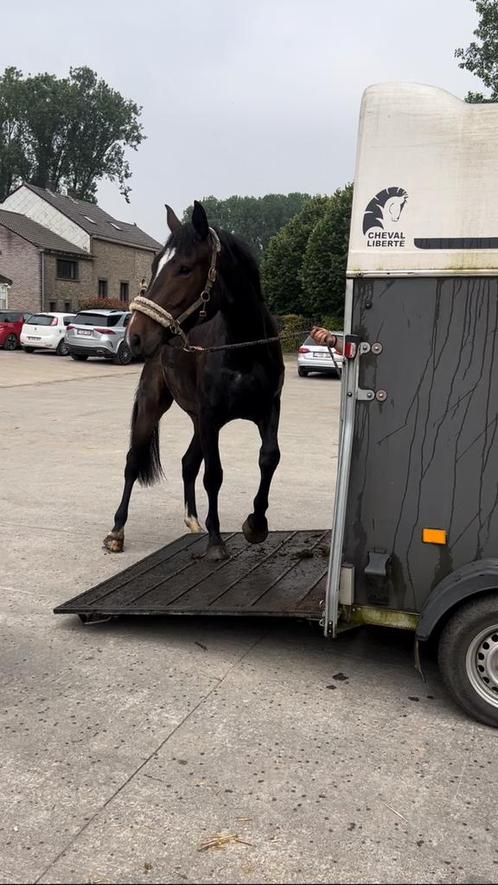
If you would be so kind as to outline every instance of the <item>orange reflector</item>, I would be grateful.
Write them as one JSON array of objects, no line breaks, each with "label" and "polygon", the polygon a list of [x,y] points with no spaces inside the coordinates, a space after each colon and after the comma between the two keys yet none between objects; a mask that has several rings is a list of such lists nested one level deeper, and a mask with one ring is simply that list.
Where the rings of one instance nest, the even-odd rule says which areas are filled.
[{"label": "orange reflector", "polygon": [[446,545],[447,541],[447,534],[446,530],[433,529],[425,528],[423,531],[423,542],[428,543],[442,545]]}]

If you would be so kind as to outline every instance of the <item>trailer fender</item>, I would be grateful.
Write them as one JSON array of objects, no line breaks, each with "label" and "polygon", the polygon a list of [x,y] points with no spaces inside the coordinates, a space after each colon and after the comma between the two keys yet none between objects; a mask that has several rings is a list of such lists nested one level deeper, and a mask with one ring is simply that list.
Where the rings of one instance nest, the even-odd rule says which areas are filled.
[{"label": "trailer fender", "polygon": [[444,578],[430,593],[421,612],[416,634],[417,641],[426,641],[444,616],[452,609],[458,606],[458,604],[475,595],[489,591],[498,590],[498,559],[486,559],[473,562],[458,569]]}]

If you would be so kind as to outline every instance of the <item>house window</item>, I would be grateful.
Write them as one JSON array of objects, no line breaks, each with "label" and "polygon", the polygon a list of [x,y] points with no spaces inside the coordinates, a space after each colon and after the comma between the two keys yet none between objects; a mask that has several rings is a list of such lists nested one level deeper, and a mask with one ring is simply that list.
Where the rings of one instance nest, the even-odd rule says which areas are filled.
[{"label": "house window", "polygon": [[123,280],[120,284],[120,301],[124,302],[128,302],[129,298],[129,282]]},{"label": "house window", "polygon": [[78,262],[64,259],[57,259],[57,276],[59,279],[72,280],[78,280]]},{"label": "house window", "polygon": [[56,312],[57,306],[57,305],[56,301],[49,301],[49,311],[52,312]]},{"label": "house window", "polygon": [[72,311],[71,302],[67,301],[65,301],[64,304],[64,312],[69,313]]},{"label": "house window", "polygon": [[105,279],[98,279],[98,296],[103,299],[107,298],[108,294],[108,281]]}]

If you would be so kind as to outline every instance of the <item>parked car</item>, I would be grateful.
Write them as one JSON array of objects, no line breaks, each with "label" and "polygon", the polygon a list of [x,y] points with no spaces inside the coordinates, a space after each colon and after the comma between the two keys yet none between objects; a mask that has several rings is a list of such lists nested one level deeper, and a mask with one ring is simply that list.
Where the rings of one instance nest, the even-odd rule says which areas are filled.
[{"label": "parked car", "polygon": [[69,352],[65,338],[66,328],[70,321],[74,318],[74,314],[68,314],[53,312],[33,314],[25,320],[21,333],[20,341],[26,353],[31,353],[35,350],[40,349],[54,350],[59,356],[67,356]]},{"label": "parked car", "polygon": [[81,310],[67,327],[65,339],[70,354],[73,359],[79,361],[87,360],[90,356],[108,359],[119,365],[128,365],[132,359],[131,351],[125,339],[127,325],[131,317],[131,312],[118,310]]},{"label": "parked car", "polygon": [[[340,379],[342,372],[343,356],[337,352],[335,348],[331,348],[333,356],[332,358],[327,346],[317,345],[311,337],[308,337],[298,351],[297,363],[299,376],[303,377],[312,372],[332,374],[336,374]],[[343,332],[332,332],[339,337],[343,336]]]},{"label": "parked car", "polygon": [[26,319],[31,315],[27,312],[15,310],[0,310],[0,348],[7,350],[15,350],[20,344],[21,330]]}]

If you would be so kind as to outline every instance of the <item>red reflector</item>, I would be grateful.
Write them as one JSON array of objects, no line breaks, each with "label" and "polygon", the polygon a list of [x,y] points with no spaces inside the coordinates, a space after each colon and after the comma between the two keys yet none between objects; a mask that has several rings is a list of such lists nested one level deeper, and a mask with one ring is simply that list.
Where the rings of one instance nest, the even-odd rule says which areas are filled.
[{"label": "red reflector", "polygon": [[106,328],[99,328],[95,327],[95,331],[101,334],[111,335],[115,335],[116,334],[112,329]]},{"label": "red reflector", "polygon": [[310,351],[309,348],[308,348],[304,346],[300,346],[298,352],[302,354],[311,352]]},{"label": "red reflector", "polygon": [[357,346],[355,342],[346,341],[344,348],[344,355],[346,359],[354,359],[356,355],[357,350]]}]

